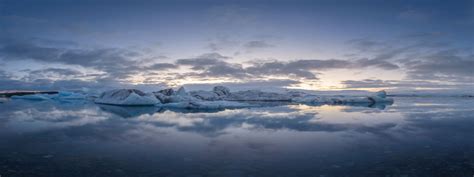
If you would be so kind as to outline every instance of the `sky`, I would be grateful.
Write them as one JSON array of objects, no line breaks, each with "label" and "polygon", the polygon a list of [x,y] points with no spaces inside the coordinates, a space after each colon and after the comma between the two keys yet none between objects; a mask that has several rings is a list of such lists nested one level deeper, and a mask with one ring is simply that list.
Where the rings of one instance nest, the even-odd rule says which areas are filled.
[{"label": "sky", "polygon": [[220,85],[246,89],[365,90],[371,91],[385,89],[393,91],[433,90],[468,91],[474,90],[474,0],[398,0],[389,1],[369,0],[254,0],[179,0],[171,1],[115,0],[0,0],[0,89],[63,89],[128,87],[148,89],[184,86],[192,88],[205,88]]}]

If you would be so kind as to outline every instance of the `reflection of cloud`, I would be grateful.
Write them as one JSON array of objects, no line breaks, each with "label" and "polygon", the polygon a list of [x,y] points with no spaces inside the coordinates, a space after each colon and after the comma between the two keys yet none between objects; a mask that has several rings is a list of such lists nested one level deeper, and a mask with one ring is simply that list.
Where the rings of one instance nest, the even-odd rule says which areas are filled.
[{"label": "reflection of cloud", "polygon": [[23,129],[23,131],[45,130],[59,128],[65,128],[70,127],[83,126],[100,122],[109,118],[107,116],[95,111],[90,109],[74,110],[66,110],[55,108],[46,111],[44,110],[33,108],[30,108],[19,111],[12,112],[9,116],[15,120],[10,120],[9,126]]},{"label": "reflection of cloud", "polygon": [[110,105],[98,104],[99,107],[103,110],[117,115],[124,118],[135,117],[145,114],[147,114],[151,115],[161,110],[161,108],[152,106],[116,106]]}]

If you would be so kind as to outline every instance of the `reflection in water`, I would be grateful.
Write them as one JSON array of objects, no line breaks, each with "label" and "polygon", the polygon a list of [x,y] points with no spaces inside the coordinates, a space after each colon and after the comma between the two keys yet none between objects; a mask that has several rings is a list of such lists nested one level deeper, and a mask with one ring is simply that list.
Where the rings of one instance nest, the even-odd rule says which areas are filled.
[{"label": "reflection in water", "polygon": [[101,109],[101,110],[112,113],[124,118],[136,117],[145,114],[149,114],[151,115],[155,113],[160,112],[161,108],[157,107],[149,106],[116,106],[112,105],[98,104],[98,105]]},{"label": "reflection in water", "polygon": [[473,99],[459,98],[397,98],[394,105],[319,105],[277,104],[255,108],[203,111],[146,107],[122,107],[92,104],[86,101],[82,102],[59,103],[52,101],[35,102],[20,100],[7,101],[0,106],[0,175],[5,176],[471,176],[474,169],[474,122]]}]

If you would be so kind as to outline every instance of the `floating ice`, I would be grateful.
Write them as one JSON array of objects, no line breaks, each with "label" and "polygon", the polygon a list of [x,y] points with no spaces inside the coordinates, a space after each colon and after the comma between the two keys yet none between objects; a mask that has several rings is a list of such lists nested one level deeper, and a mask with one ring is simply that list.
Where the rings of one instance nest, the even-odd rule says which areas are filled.
[{"label": "floating ice", "polygon": [[203,91],[201,90],[197,91],[193,91],[189,92],[190,95],[196,98],[203,100],[211,101],[222,100],[231,94],[229,89],[227,87],[221,86],[217,86],[213,88],[213,91]]},{"label": "floating ice", "polygon": [[117,90],[112,90],[104,92],[96,99],[95,98],[95,103],[106,104],[114,105],[135,106],[150,106],[162,103],[152,94],[147,94],[139,90],[133,89],[115,89]]},{"label": "floating ice", "polygon": [[231,93],[229,88],[222,86],[217,86],[213,88],[213,92],[220,96],[226,96],[231,94],[229,93]]},{"label": "floating ice", "polygon": [[394,99],[386,97],[386,92],[382,90],[382,91],[377,92],[372,95],[366,96],[328,96],[306,95],[302,95],[294,97],[292,97],[291,101],[294,102],[298,103],[317,104],[342,104],[363,103],[368,103],[372,104],[379,103],[392,103]]},{"label": "floating ice", "polygon": [[74,92],[60,91],[56,96],[55,94],[52,98],[54,99],[65,100],[82,100],[86,98],[87,97],[83,94]]},{"label": "floating ice", "polygon": [[47,94],[33,94],[29,95],[15,95],[10,97],[13,99],[17,99],[34,100],[39,100],[37,101],[44,100],[50,100],[52,96]]}]

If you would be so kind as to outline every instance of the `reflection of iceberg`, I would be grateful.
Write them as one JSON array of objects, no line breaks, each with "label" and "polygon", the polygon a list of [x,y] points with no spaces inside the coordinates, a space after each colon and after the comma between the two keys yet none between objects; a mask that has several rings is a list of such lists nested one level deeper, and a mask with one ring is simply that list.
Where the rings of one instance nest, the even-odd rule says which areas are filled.
[{"label": "reflection of iceberg", "polygon": [[2,103],[8,101],[8,99],[3,97],[0,97],[0,103]]},{"label": "reflection of iceberg", "polygon": [[132,117],[136,117],[144,114],[148,114],[151,115],[161,110],[162,109],[158,107],[142,106],[121,106],[109,105],[101,104],[98,106],[102,109],[101,110],[115,114],[121,117],[127,118]]},{"label": "reflection of iceberg", "polygon": [[192,109],[224,109],[228,108],[231,109],[240,108],[251,107],[256,106],[246,103],[227,101],[199,101],[195,102],[189,101],[191,102],[185,102],[171,103],[165,104],[162,106],[167,107],[173,108]]}]

